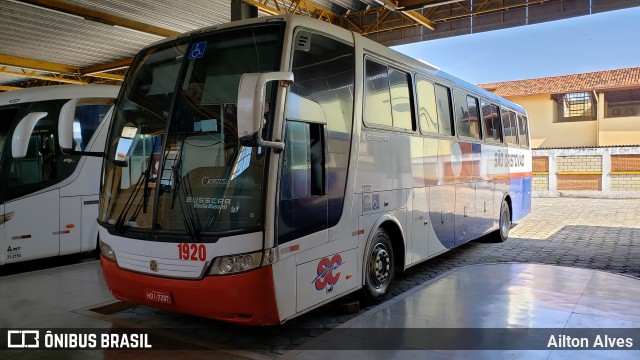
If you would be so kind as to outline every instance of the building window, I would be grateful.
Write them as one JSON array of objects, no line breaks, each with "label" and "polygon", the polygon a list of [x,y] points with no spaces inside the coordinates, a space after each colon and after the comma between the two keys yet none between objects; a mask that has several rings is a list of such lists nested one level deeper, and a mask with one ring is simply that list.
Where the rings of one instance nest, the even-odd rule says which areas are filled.
[{"label": "building window", "polygon": [[608,118],[617,117],[621,117],[640,116],[640,89],[629,89],[631,90],[608,91],[604,92],[606,115],[604,116]]},{"label": "building window", "polygon": [[553,100],[557,103],[557,122],[576,121],[588,121],[597,119],[597,102],[593,92],[579,92],[577,93],[557,94],[552,96]]}]

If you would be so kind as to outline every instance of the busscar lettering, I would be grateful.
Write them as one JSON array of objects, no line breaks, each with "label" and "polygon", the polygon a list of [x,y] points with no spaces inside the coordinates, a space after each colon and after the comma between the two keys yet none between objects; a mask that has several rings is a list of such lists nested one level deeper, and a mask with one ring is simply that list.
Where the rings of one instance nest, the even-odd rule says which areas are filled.
[{"label": "busscar lettering", "polygon": [[389,142],[390,140],[389,136],[376,134],[366,133],[363,132],[361,136],[361,141],[364,142],[370,141],[379,142]]},{"label": "busscar lettering", "polygon": [[226,210],[231,203],[231,199],[223,198],[196,197],[187,197],[186,202],[193,205],[193,208],[200,209],[217,209]]}]

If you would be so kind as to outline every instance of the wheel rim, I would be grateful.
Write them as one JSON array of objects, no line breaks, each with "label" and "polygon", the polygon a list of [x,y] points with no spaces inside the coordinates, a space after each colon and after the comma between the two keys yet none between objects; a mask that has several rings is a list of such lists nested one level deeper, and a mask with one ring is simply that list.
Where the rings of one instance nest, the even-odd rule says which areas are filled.
[{"label": "wheel rim", "polygon": [[508,208],[504,207],[502,211],[501,222],[501,231],[505,238],[508,233],[510,225],[509,213]]},{"label": "wheel rim", "polygon": [[374,287],[379,289],[385,286],[390,274],[390,256],[388,251],[386,247],[382,244],[377,244],[371,252],[369,269],[371,282]]}]

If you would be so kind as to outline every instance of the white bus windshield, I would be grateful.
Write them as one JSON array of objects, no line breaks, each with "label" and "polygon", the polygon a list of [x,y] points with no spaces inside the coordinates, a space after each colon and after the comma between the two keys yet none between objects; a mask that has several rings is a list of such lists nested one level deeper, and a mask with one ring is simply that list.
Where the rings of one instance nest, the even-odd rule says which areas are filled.
[{"label": "white bus windshield", "polygon": [[225,231],[254,229],[262,225],[262,197],[265,167],[264,149],[241,147],[238,141],[236,117],[238,84],[242,74],[278,70],[282,44],[282,24],[269,24],[261,27],[231,29],[174,41],[143,52],[131,69],[116,110],[108,141],[109,147],[104,170],[100,221],[128,231],[153,230],[196,234],[219,233]]}]

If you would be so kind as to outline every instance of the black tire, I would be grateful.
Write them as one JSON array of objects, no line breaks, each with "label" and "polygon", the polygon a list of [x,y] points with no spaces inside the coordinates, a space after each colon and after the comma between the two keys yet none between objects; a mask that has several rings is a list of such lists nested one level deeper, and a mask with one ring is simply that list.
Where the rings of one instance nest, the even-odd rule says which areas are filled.
[{"label": "black tire", "polygon": [[370,304],[376,303],[383,299],[389,291],[395,275],[395,271],[394,250],[389,235],[382,229],[378,229],[367,251],[365,259],[365,284],[362,290],[362,296],[365,303]]},{"label": "black tire", "polygon": [[505,242],[508,238],[509,232],[512,226],[511,219],[511,215],[509,206],[506,200],[503,200],[501,205],[499,222],[498,224],[499,226],[497,231],[495,231],[492,237],[493,242]]}]

